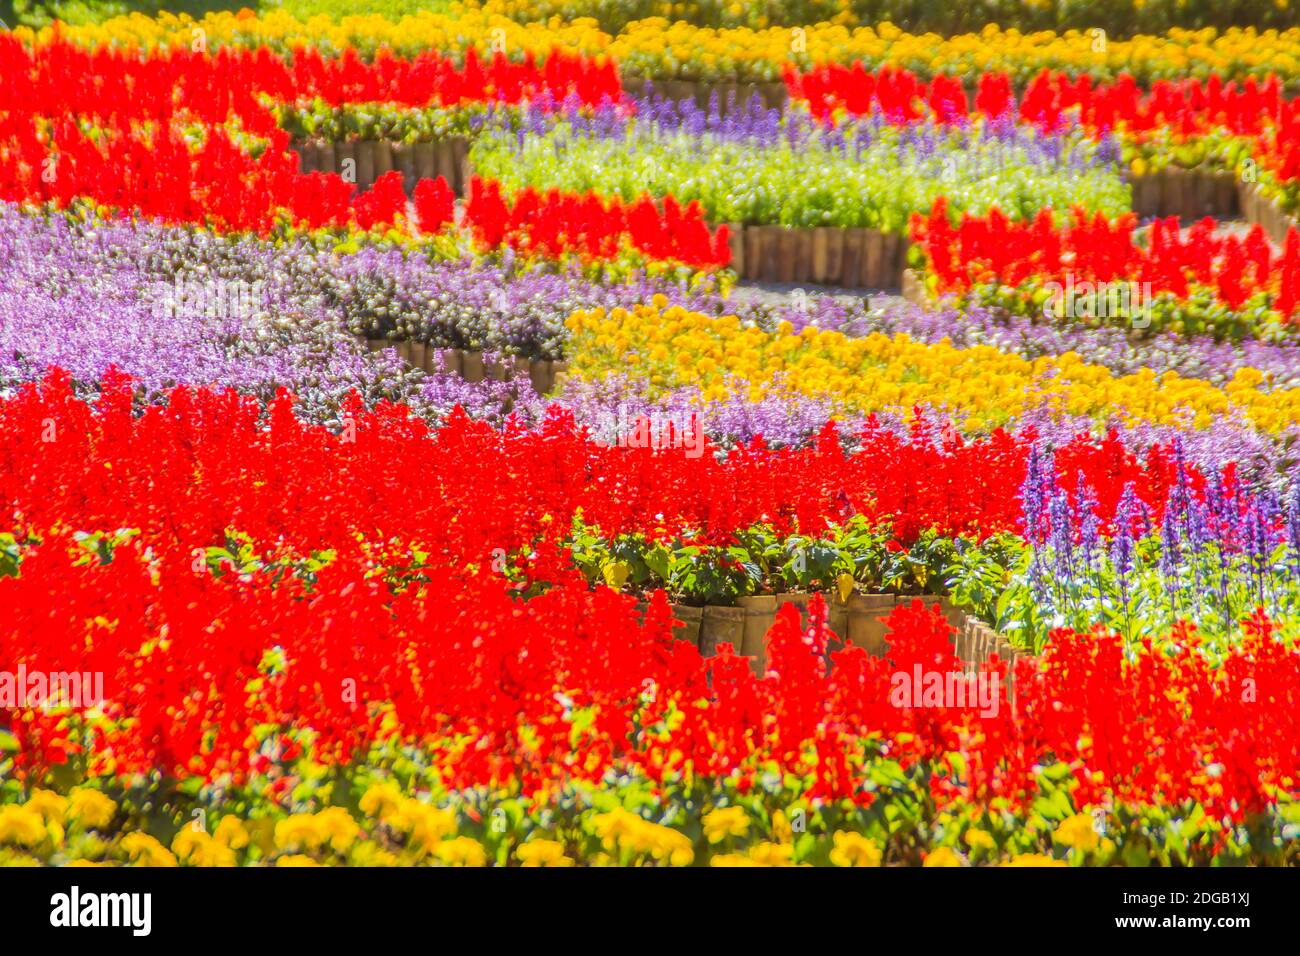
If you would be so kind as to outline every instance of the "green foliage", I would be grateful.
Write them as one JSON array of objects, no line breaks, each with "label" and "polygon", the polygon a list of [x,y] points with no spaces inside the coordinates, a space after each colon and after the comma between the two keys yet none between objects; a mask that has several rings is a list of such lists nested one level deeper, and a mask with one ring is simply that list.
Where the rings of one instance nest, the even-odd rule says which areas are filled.
[{"label": "green foliage", "polygon": [[13,20],[5,9],[5,0],[0,0],[0,18],[12,26],[20,23],[35,27],[45,26],[55,19],[71,24],[98,23],[113,17],[136,13],[155,16],[161,12],[184,13],[199,18],[209,13],[257,6],[256,0],[244,3],[233,0],[11,0]]},{"label": "green foliage", "polygon": [[1035,133],[1023,133],[1011,140],[973,130],[847,124],[835,132],[814,128],[795,113],[782,121],[782,134],[771,138],[735,137],[706,131],[702,134],[639,123],[616,135],[590,131],[562,118],[540,133],[521,139],[512,127],[486,129],[476,140],[469,157],[475,173],[515,189],[526,187],[619,196],[625,200],[670,194],[683,204],[698,200],[709,221],[806,227],[867,227],[895,233],[905,232],[912,213],[928,213],[938,196],[945,196],[953,213],[985,214],[995,206],[1014,218],[1030,218],[1045,206],[1062,209],[1078,206],[1116,216],[1130,209],[1131,195],[1115,164],[1098,161],[1096,144],[1074,135],[1061,140],[1059,161],[1045,159]]}]

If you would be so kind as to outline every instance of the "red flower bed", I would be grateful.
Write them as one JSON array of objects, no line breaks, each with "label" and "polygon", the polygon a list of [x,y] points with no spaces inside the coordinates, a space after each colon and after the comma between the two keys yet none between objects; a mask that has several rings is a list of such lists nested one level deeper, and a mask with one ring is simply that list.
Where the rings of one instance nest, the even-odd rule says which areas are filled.
[{"label": "red flower bed", "polygon": [[[825,604],[815,598],[808,631],[787,606],[769,635],[769,670],[761,679],[726,644],[713,659],[672,638],[668,605],[657,595],[642,625],[630,599],[552,569],[543,592],[526,601],[496,576],[434,565],[411,577],[385,580],[345,557],[320,571],[311,585],[289,575],[196,572],[189,554],[143,541],[120,544],[109,562],[90,560],[67,538],[53,536],[26,555],[17,578],[0,578],[7,625],[0,633],[0,658],[33,670],[104,673],[104,704],[85,749],[61,713],[28,707],[0,709],[21,744],[18,767],[35,774],[80,752],[93,772],[245,779],[310,744],[316,759],[328,763],[358,758],[374,742],[389,740],[425,747],[450,787],[519,783],[526,794],[636,766],[656,780],[685,772],[742,776],[742,790],[773,769],[815,777],[807,796],[874,801],[858,769],[868,737],[877,736],[903,768],[963,752],[964,767],[934,778],[937,804],[1007,797],[1015,808],[1033,796],[1035,765],[1058,761],[1075,777],[1077,803],[1200,801],[1208,817],[1239,820],[1289,787],[1300,752],[1300,651],[1275,640],[1261,615],[1219,666],[1197,651],[1194,633],[1181,635],[1173,656],[1141,641],[1130,657],[1116,635],[1056,633],[1040,665],[1020,664],[1015,706],[898,706],[890,700],[893,674],[959,670],[942,616],[918,605],[893,612],[887,658],[849,647],[826,658]],[[263,660],[273,646],[281,665],[269,671]],[[1248,678],[1258,695],[1245,702],[1241,688]],[[578,729],[576,711],[595,715]]]},{"label": "red flower bed", "polygon": [[[200,223],[216,229],[267,233],[280,221],[311,228],[392,226],[406,207],[392,176],[361,196],[337,174],[302,174],[285,133],[277,125],[273,105],[323,99],[332,104],[381,101],[413,106],[454,106],[469,102],[518,103],[530,98],[576,99],[590,106],[622,95],[611,64],[555,52],[540,64],[530,58],[515,65],[500,55],[486,65],[471,53],[461,67],[433,52],[405,61],[383,53],[366,63],[353,52],[327,59],[314,50],[297,51],[288,63],[266,49],[224,48],[211,55],[173,47],[146,54],[104,47],[91,50],[58,39],[28,48],[11,35],[0,35],[0,162],[0,200],[52,204],[62,209],[77,199],[174,223]],[[419,216],[423,220],[436,212],[426,201]]]},{"label": "red flower bed", "polygon": [[[132,528],[181,551],[224,543],[226,530],[243,532],[261,547],[302,555],[325,550],[360,551],[359,536],[372,543],[400,541],[474,561],[500,547],[512,551],[568,535],[575,515],[609,535],[669,536],[692,531],[710,543],[730,543],[734,532],[767,523],[782,533],[816,534],[855,513],[893,522],[896,537],[909,545],[922,529],[980,537],[1021,527],[1020,496],[1035,433],[999,433],[973,441],[919,422],[908,437],[877,427],[862,432],[859,451],[846,453],[833,424],[809,447],[770,449],[759,440],[718,457],[711,446],[703,456],[595,443],[567,416],[555,411],[540,428],[499,430],[457,414],[440,429],[412,416],[404,406],[348,407],[348,426],[341,435],[297,419],[287,393],[275,401],[265,422],[256,401],[228,392],[176,389],[168,405],[133,414],[129,378],[110,377],[96,406],[75,398],[66,374],[57,372],[0,403],[0,526],[37,532],[60,527],[86,531]],[[1117,439],[1081,436],[1057,451],[1058,483],[1073,493],[1081,478],[1100,498],[1100,519],[1108,522],[1128,482],[1158,519],[1178,474],[1169,450],[1156,446],[1143,463]],[[1193,468],[1191,481],[1198,490],[1205,482]]]},{"label": "red flower bed", "polygon": [[592,191],[582,195],[524,188],[507,201],[498,182],[474,177],[471,181],[465,221],[481,244],[492,250],[506,244],[521,251],[557,257],[572,251],[592,260],[616,258],[626,243],[652,259],[677,261],[699,268],[725,268],[730,260],[727,226],[722,226],[711,236],[698,201],[682,208],[670,194],[662,199],[662,209],[647,195],[626,206],[616,197],[607,200]]},{"label": "red flower bed", "polygon": [[[285,395],[262,421],[258,404],[229,392],[176,390],[168,405],[133,413],[129,379],[108,380],[96,406],[75,398],[59,375],[0,402],[0,512],[22,541],[17,577],[0,577],[0,659],[11,669],[103,673],[105,701],[88,737],[75,732],[58,711],[0,704],[0,721],[18,737],[22,772],[37,773],[81,751],[93,772],[246,777],[308,745],[320,761],[345,761],[384,739],[425,746],[452,787],[519,781],[529,793],[569,779],[597,781],[611,768],[639,767],[656,780],[683,771],[741,775],[746,787],[772,767],[816,777],[809,795],[873,800],[858,771],[868,736],[879,735],[904,767],[963,751],[964,769],[935,777],[937,801],[1032,797],[1035,765],[1056,759],[1076,777],[1080,800],[1200,801],[1209,815],[1239,819],[1286,787],[1300,747],[1300,651],[1278,642],[1261,616],[1220,664],[1211,665],[1189,632],[1161,651],[1141,641],[1134,657],[1116,635],[1055,633],[1039,666],[1019,665],[1015,706],[896,707],[889,694],[895,672],[958,670],[942,617],[917,607],[895,611],[887,659],[846,648],[826,667],[825,606],[814,600],[810,631],[786,608],[769,636],[769,671],[760,679],[727,645],[712,659],[671,637],[671,616],[660,594],[642,623],[631,598],[585,584],[560,546],[576,513],[610,533],[698,528],[711,541],[758,521],[811,531],[852,511],[901,515],[897,531],[985,532],[1016,527],[1030,434],[971,442],[920,423],[909,437],[868,428],[861,452],[846,454],[832,428],[807,450],[771,450],[757,442],[719,459],[595,444],[564,418],[502,432],[460,417],[437,431],[396,406],[350,407],[340,434],[297,420]],[[1128,480],[1158,509],[1178,469],[1164,449],[1142,465],[1117,441],[1077,440],[1057,453],[1058,481],[1093,486],[1107,514]],[[226,547],[227,532],[242,534],[262,563],[211,570],[208,547]],[[496,548],[531,550],[523,583],[498,576],[486,559]],[[326,551],[333,555],[305,576],[301,558]],[[108,532],[92,549],[73,534]],[[1248,677],[1258,693],[1246,704],[1240,688]],[[577,729],[577,710],[595,715]]]},{"label": "red flower bed", "polygon": [[959,79],[941,75],[926,83],[908,70],[887,66],[871,73],[860,65],[826,64],[802,73],[789,66],[783,78],[792,97],[806,102],[813,115],[827,119],[839,108],[856,115],[878,112],[894,122],[907,123],[925,117],[941,122],[963,122],[972,112],[989,120],[1008,116],[1049,129],[1060,129],[1067,113],[1075,109],[1082,125],[1095,130],[1124,128],[1136,134],[1168,129],[1182,136],[1200,135],[1220,126],[1240,135],[1252,135],[1295,114],[1298,102],[1284,97],[1281,82],[1274,76],[1261,85],[1252,77],[1240,86],[1213,76],[1204,81],[1193,78],[1176,81],[1158,80],[1146,91],[1126,73],[1112,83],[1098,82],[1085,72],[1076,78],[1042,69],[1017,100],[1008,74],[984,72],[978,79],[972,103]]},{"label": "red flower bed", "polygon": [[1213,219],[1204,219],[1182,235],[1177,218],[1153,221],[1148,243],[1140,246],[1134,238],[1138,218],[1130,213],[1113,220],[1075,210],[1069,222],[1059,223],[1051,210],[1043,210],[1031,221],[1013,221],[996,209],[983,218],[964,214],[956,227],[951,223],[945,199],[938,199],[928,217],[913,216],[911,236],[926,256],[928,270],[938,278],[938,292],[965,292],[976,284],[994,282],[1013,287],[1030,280],[1064,283],[1068,275],[1076,282],[1127,281],[1150,284],[1151,292],[1186,297],[1193,285],[1211,289],[1223,306],[1239,310],[1252,296],[1265,291],[1273,294],[1272,306],[1289,319],[1300,305],[1300,237],[1291,229],[1281,256],[1273,253],[1261,226],[1255,225],[1244,239],[1228,233],[1216,233]]},{"label": "red flower bed", "polygon": [[1285,184],[1300,177],[1300,99],[1287,99],[1276,75],[1260,85],[1252,76],[1243,84],[1225,83],[1216,75],[1203,80],[1156,81],[1145,91],[1126,73],[1112,83],[1098,82],[1085,73],[1074,79],[1064,73],[1040,72],[1017,101],[1008,74],[982,73],[971,101],[959,80],[941,75],[926,83],[908,71],[890,66],[871,73],[862,67],[827,64],[802,73],[789,66],[783,76],[792,99],[804,101],[813,115],[828,121],[838,109],[853,115],[879,113],[892,123],[903,125],[925,118],[941,123],[965,122],[971,114],[989,119],[1010,118],[1049,130],[1059,130],[1074,116],[1084,129],[1097,133],[1118,132],[1138,142],[1171,133],[1175,143],[1220,131],[1251,140],[1253,158]]}]

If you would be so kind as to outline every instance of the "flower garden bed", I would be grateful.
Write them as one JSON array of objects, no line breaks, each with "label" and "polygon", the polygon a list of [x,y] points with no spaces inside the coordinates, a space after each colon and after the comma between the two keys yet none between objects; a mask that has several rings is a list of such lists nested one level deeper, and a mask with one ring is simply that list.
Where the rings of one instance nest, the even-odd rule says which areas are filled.
[{"label": "flower garden bed", "polygon": [[[880,27],[774,27],[495,21],[491,10],[301,22],[285,12],[148,19],[1,35],[0,182],[0,864],[577,866],[902,865],[1296,865],[1300,777],[1300,238],[1295,31],[1106,39],[994,31],[943,40]],[[899,287],[918,307],[817,295],[812,286]],[[22,673],[91,675],[87,686],[11,694]],[[1112,313],[1096,305],[1103,284],[1150,289]],[[735,288],[753,282],[801,285],[792,295]]]}]

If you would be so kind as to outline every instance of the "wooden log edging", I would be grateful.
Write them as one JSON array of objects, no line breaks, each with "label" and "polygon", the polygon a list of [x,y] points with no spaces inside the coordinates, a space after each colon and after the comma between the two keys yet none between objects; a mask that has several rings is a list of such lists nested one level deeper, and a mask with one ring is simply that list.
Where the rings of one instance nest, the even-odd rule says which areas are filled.
[{"label": "wooden log edging", "polygon": [[527,378],[536,393],[542,395],[552,391],[567,367],[567,362],[560,360],[532,359],[520,356],[509,356],[506,363],[486,364],[483,351],[441,348],[410,340],[395,340],[358,337],[371,353],[393,348],[408,367],[430,373],[436,372],[457,374],[470,383],[488,380],[505,381]]},{"label": "wooden log edging", "polygon": [[299,156],[303,173],[316,171],[343,174],[345,161],[352,160],[356,187],[362,190],[370,188],[378,178],[393,169],[402,173],[404,189],[410,194],[420,179],[432,179],[442,176],[457,195],[464,195],[471,175],[468,158],[470,144],[467,137],[455,136],[431,142],[407,143],[370,140],[340,142],[300,141],[291,144]]},{"label": "wooden log edging", "polygon": [[904,300],[914,305],[922,306],[926,304],[927,295],[922,275],[916,270],[910,268],[903,271],[901,294]]},{"label": "wooden log edging", "polygon": [[1190,169],[1172,167],[1132,179],[1134,211],[1145,217],[1177,216],[1184,220],[1194,221],[1208,216],[1219,219],[1242,218],[1251,225],[1261,225],[1272,242],[1282,245],[1289,229],[1300,225],[1295,217],[1285,212],[1270,198],[1264,194],[1258,183],[1242,181],[1233,171],[1206,165]]},{"label": "wooden log edging", "polygon": [[1285,242],[1287,234],[1291,228],[1300,228],[1300,223],[1295,216],[1288,214],[1269,198],[1263,194],[1257,183],[1239,183],[1240,202],[1245,219],[1250,223],[1261,225],[1272,242],[1282,246]]},{"label": "wooden log edging", "polygon": [[1210,166],[1191,168],[1169,167],[1156,172],[1132,177],[1133,209],[1140,217],[1161,217],[1176,216],[1182,219],[1195,221],[1208,216],[1221,219],[1236,218],[1242,211],[1238,179],[1232,172]]},{"label": "wooden log edging", "polygon": [[846,288],[891,289],[900,287],[910,245],[904,235],[870,228],[815,227],[804,228],[728,222],[731,267],[739,278],[755,281],[836,286]]}]

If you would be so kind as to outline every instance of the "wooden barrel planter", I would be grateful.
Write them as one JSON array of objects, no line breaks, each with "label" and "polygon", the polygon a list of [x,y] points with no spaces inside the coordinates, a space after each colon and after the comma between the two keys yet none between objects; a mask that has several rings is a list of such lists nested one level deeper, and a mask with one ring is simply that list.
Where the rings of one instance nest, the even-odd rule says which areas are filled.
[{"label": "wooden barrel planter", "polygon": [[[1014,704],[1013,670],[1018,661],[1035,659],[1029,651],[1015,647],[1009,639],[984,622],[953,605],[944,595],[854,594],[845,603],[836,594],[826,593],[829,627],[832,632],[829,651],[851,644],[881,658],[887,654],[888,646],[886,620],[896,607],[919,599],[926,606],[938,608],[954,631],[952,637],[953,651],[968,674],[978,673],[980,666],[994,657],[1008,665],[1004,688]],[[673,617],[684,626],[675,629],[674,638],[692,643],[705,657],[715,655],[721,643],[730,643],[737,654],[749,658],[755,674],[761,676],[767,668],[765,638],[781,607],[789,603],[799,608],[804,627],[808,624],[806,610],[813,593],[803,592],[747,596],[738,599],[735,606],[671,604]],[[644,614],[645,601],[637,605]]]},{"label": "wooden barrel planter", "polygon": [[[840,640],[831,639],[832,650],[847,643],[860,647],[875,657],[884,657],[888,650],[886,620],[896,607],[920,599],[924,605],[941,608],[953,631],[951,643],[965,673],[974,675],[992,658],[1007,665],[1003,688],[1014,709],[1016,697],[1014,671],[1018,662],[1038,659],[1029,650],[1018,648],[991,626],[951,604],[946,597],[938,595],[876,594],[852,594],[847,602],[840,602],[837,595],[826,593],[830,629]],[[699,649],[703,657],[714,656],[722,643],[730,643],[737,654],[748,658],[757,677],[766,673],[765,635],[775,622],[778,608],[786,602],[806,609],[812,593],[757,595],[739,598],[734,606],[670,604],[674,619],[683,626],[674,628],[674,639],[687,641]],[[636,606],[643,619],[649,604],[643,599]]]},{"label": "wooden barrel planter", "polygon": [[353,161],[357,189],[369,189],[379,177],[392,170],[402,173],[404,187],[409,194],[420,179],[432,179],[442,176],[457,195],[464,195],[471,175],[468,162],[469,142],[467,137],[456,136],[434,142],[406,143],[366,140],[332,143],[317,141],[294,142],[293,149],[298,153],[303,172],[315,171],[342,174],[346,160]]}]

